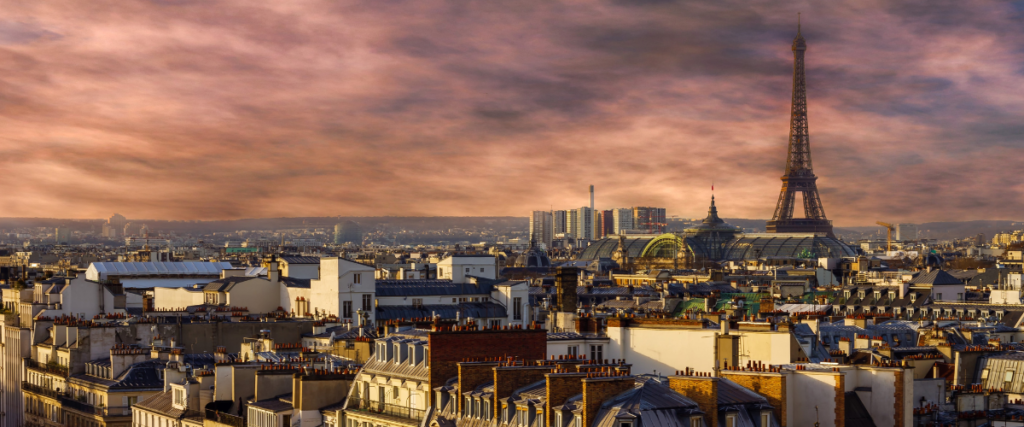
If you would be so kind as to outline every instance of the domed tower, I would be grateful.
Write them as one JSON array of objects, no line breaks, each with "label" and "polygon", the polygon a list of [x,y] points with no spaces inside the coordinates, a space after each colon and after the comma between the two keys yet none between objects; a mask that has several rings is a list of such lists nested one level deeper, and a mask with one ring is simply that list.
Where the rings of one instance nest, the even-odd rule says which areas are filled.
[{"label": "domed tower", "polygon": [[701,225],[684,231],[688,239],[696,240],[704,250],[704,255],[713,260],[717,260],[722,258],[725,245],[730,241],[738,234],[743,231],[739,228],[728,224],[719,217],[715,201],[714,195],[712,195],[707,217],[703,220]]},{"label": "domed tower", "polygon": [[524,267],[529,268],[533,267],[540,268],[550,268],[551,264],[546,252],[538,248],[534,239],[531,237],[529,248],[517,257],[515,263],[515,267]]}]

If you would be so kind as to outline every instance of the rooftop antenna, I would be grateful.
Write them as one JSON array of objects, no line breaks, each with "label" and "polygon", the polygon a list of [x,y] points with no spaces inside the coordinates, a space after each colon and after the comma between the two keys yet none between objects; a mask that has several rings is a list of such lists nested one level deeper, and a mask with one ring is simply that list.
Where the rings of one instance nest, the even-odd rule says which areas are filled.
[{"label": "rooftop antenna", "polygon": [[798,12],[798,37],[801,33],[801,14],[802,13]]}]

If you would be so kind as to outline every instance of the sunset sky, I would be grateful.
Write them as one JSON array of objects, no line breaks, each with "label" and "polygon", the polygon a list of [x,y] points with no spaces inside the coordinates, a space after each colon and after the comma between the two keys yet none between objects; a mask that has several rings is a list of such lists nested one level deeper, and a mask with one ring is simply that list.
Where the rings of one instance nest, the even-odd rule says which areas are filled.
[{"label": "sunset sky", "polygon": [[0,158],[5,178],[0,197],[0,217],[102,218],[118,211],[129,218],[200,219],[346,215],[526,216],[532,210],[575,208],[588,203],[587,186],[596,185],[598,209],[647,205],[666,207],[670,216],[705,216],[712,181],[722,217],[771,218],[784,168],[797,11],[802,12],[807,59],[810,138],[819,188],[827,215],[838,225],[982,219],[1021,219],[1024,202],[1024,26],[1024,2],[934,1],[779,2],[775,1],[471,1],[37,0],[6,2],[0,12]]}]

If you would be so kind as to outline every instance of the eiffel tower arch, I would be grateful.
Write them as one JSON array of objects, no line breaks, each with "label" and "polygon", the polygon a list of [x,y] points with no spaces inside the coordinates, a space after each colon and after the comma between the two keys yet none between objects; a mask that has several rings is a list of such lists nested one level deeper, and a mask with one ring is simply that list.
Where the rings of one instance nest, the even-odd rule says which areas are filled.
[{"label": "eiffel tower arch", "polygon": [[[793,87],[790,129],[787,160],[785,174],[781,177],[782,187],[777,205],[772,219],[767,224],[767,233],[823,233],[834,238],[832,223],[827,219],[816,185],[817,178],[813,172],[809,140],[807,113],[806,86],[804,67],[804,54],[806,50],[806,43],[800,32],[800,28],[798,23],[798,33],[793,42],[794,64]],[[794,218],[794,213],[797,193],[802,194],[804,214],[802,218]]]}]

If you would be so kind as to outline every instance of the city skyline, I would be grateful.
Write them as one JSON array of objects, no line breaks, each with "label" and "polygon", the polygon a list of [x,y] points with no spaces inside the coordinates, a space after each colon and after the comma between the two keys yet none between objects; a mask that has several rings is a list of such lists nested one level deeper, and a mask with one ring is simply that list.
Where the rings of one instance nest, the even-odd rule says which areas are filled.
[{"label": "city skyline", "polygon": [[587,185],[595,184],[597,209],[664,205],[671,216],[702,217],[714,182],[722,217],[770,219],[785,158],[796,12],[803,12],[807,52],[809,127],[823,202],[837,225],[1014,218],[1022,188],[1008,173],[1019,136],[1021,54],[1024,38],[1012,30],[1024,3],[984,4],[956,3],[943,8],[805,4],[786,8],[752,5],[557,3],[455,6],[432,2],[376,4],[371,8],[354,3],[280,4],[271,10],[226,1],[214,10],[190,1],[157,1],[149,3],[96,3],[70,14],[57,4],[16,3],[0,14],[0,117],[6,133],[0,141],[0,160],[14,182],[1,197],[4,217],[104,218],[116,211],[130,218],[221,219],[298,216],[528,216],[530,211],[588,205]]}]

